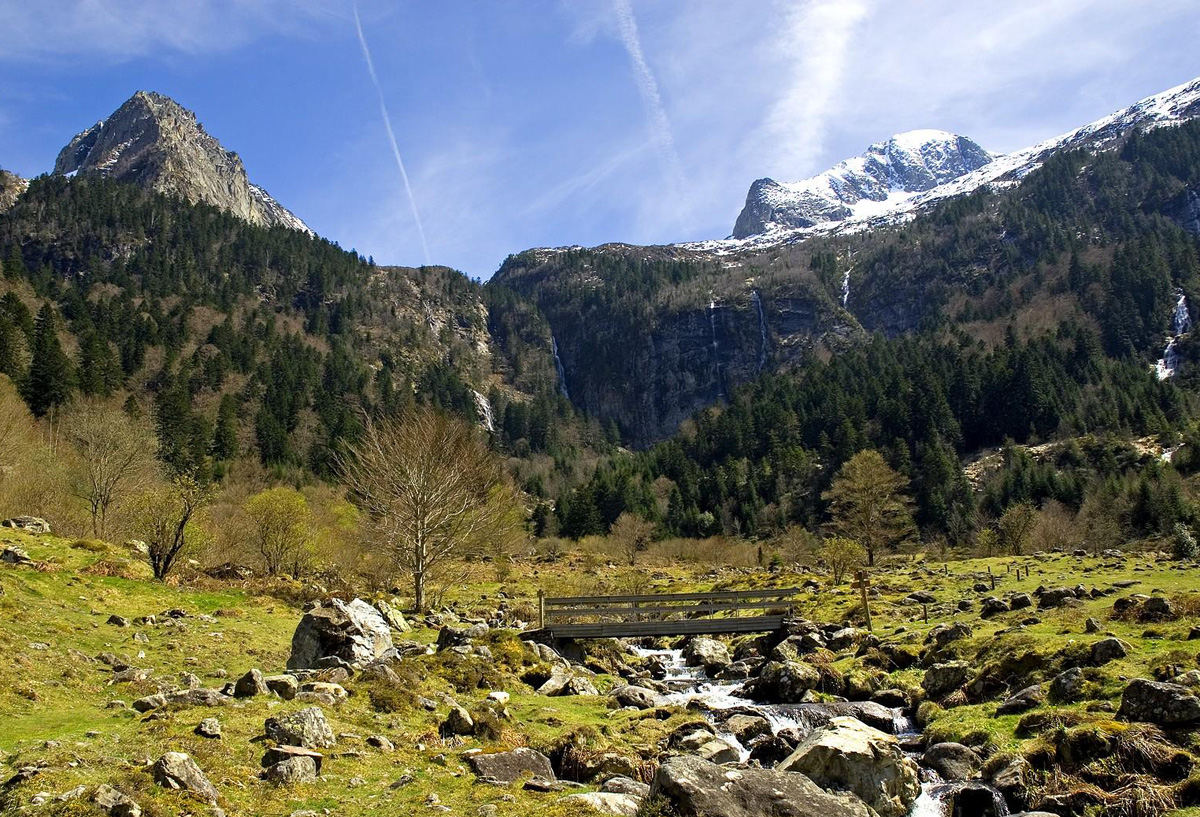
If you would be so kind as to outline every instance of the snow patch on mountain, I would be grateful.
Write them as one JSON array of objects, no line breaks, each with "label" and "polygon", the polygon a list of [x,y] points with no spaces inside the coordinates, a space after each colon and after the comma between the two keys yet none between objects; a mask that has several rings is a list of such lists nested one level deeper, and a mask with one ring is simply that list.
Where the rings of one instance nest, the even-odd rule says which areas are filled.
[{"label": "snow patch on mountain", "polygon": [[1118,147],[1132,131],[1175,125],[1200,115],[1200,77],[1148,98],[1087,125],[1019,151],[1003,155],[989,154],[969,139],[941,131],[911,131],[872,146],[861,156],[848,159],[822,174],[800,182],[784,183],[760,178],[752,186],[731,238],[681,244],[682,248],[724,254],[762,249],[803,240],[814,235],[853,232],[909,221],[922,210],[941,201],[986,188],[998,189],[1016,184],[1060,150],[1084,149],[1095,152]]}]

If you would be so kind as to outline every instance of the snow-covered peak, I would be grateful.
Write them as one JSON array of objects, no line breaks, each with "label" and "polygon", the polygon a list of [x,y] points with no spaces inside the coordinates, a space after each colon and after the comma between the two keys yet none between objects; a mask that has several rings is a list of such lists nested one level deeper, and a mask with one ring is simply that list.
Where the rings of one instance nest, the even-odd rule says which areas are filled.
[{"label": "snow-covered peak", "polygon": [[[1200,77],[1152,96],[1094,122],[1022,150],[1004,155],[991,155],[970,140],[945,131],[917,130],[903,133],[871,146],[862,156],[847,160],[812,179],[784,184],[767,178],[754,182],[731,239],[682,245],[690,249],[728,253],[799,241],[812,235],[861,230],[910,219],[925,206],[986,187],[1001,187],[1017,183],[1058,151],[1077,149],[1099,151],[1118,147],[1131,132],[1178,124],[1200,116]],[[887,183],[873,171],[886,164]],[[863,186],[871,195],[858,195]]]},{"label": "snow-covered peak", "polygon": [[781,229],[810,228],[822,223],[837,222],[872,213],[970,172],[990,162],[994,156],[969,139],[949,132],[933,130],[915,130],[896,135],[885,141],[871,145],[863,154],[844,161],[817,176],[797,182],[781,183],[771,179],[760,179],[753,184],[733,232],[734,238],[745,238]]}]

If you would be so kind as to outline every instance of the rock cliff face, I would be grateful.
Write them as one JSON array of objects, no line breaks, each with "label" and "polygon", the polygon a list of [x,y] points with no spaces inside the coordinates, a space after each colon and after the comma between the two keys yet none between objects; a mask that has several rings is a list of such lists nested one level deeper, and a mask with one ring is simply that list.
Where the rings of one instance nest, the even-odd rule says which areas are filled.
[{"label": "rock cliff face", "polygon": [[558,355],[565,392],[576,407],[601,420],[616,421],[629,442],[641,447],[675,434],[680,424],[698,410],[728,398],[732,391],[763,373],[787,369],[816,348],[841,349],[863,332],[853,317],[839,307],[824,288],[797,274],[757,285],[745,270],[697,265],[693,278],[674,285],[666,280],[647,297],[624,297],[622,273],[666,262],[671,248],[612,245],[592,250],[575,249],[569,254],[551,250],[530,252],[508,262],[495,276],[492,284],[510,287],[536,303],[548,323]]},{"label": "rock cliff face", "polygon": [[76,135],[59,154],[53,172],[64,175],[93,174],[132,183],[157,192],[220,207],[253,224],[264,226],[279,225],[311,233],[303,222],[248,179],[240,158],[205,131],[194,114],[168,97],[140,90],[107,119]]},{"label": "rock cliff face", "polygon": [[4,212],[12,206],[20,195],[28,187],[28,181],[8,171],[0,169],[0,213]]}]

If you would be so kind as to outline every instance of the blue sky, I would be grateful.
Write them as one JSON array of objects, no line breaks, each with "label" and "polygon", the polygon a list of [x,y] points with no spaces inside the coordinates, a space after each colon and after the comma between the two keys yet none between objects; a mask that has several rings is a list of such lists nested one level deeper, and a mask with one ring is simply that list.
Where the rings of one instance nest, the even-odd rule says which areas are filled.
[{"label": "blue sky", "polygon": [[0,165],[27,176],[47,171],[70,136],[111,112],[137,89],[159,90],[195,111],[210,133],[241,154],[251,177],[323,235],[387,264],[443,263],[486,279],[507,255],[529,247],[608,242],[654,243],[722,237],[729,233],[752,180],[766,175],[789,181],[812,175],[895,132],[937,127],[971,136],[993,152],[1013,150],[1065,131],[1200,74],[1200,15],[1193,0],[971,0],[522,0],[361,0],[358,13],[425,235],[425,251],[386,131],[348,0],[0,0]]}]

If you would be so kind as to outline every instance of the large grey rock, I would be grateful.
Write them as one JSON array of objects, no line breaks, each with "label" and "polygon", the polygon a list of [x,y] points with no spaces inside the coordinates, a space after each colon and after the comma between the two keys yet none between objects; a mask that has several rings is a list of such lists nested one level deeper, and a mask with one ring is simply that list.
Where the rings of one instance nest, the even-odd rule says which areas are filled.
[{"label": "large grey rock", "polygon": [[441,727],[441,732],[446,736],[461,735],[473,735],[475,730],[475,723],[469,712],[463,707],[455,705],[450,710]]},{"label": "large grey rock", "polygon": [[336,740],[322,709],[318,707],[310,707],[266,720],[265,729],[267,737],[279,744],[302,747],[312,749],[328,748],[335,745]]},{"label": "large grey rock", "polygon": [[101,784],[92,797],[92,802],[101,810],[113,817],[141,817],[142,811],[136,802],[109,784]]},{"label": "large grey rock", "polygon": [[141,188],[196,203],[203,202],[227,211],[252,224],[263,226],[279,225],[308,232],[303,222],[249,180],[241,159],[205,131],[193,113],[166,96],[140,90],[110,116],[75,136],[58,154],[53,173],[91,175],[137,184]]},{"label": "large grey rock", "polygon": [[555,780],[555,774],[549,759],[541,753],[527,747],[520,747],[510,751],[493,753],[482,753],[469,756],[466,760],[476,775],[483,779],[507,784],[512,783],[524,776],[547,780]]},{"label": "large grey rock", "polygon": [[962,687],[971,677],[971,665],[964,661],[952,661],[932,665],[923,676],[922,685],[930,699],[939,699]]},{"label": "large grey rock", "polygon": [[1091,661],[1094,665],[1099,666],[1126,657],[1127,651],[1125,644],[1119,638],[1111,637],[1097,642],[1091,647]]},{"label": "large grey rock", "polygon": [[1050,682],[1048,688],[1048,697],[1053,702],[1061,703],[1079,701],[1084,695],[1085,678],[1082,668],[1076,667],[1065,670],[1054,677]]},{"label": "large grey rock", "polygon": [[804,775],[773,770],[727,768],[690,756],[677,756],[666,759],[658,769],[651,787],[651,798],[662,797],[679,817],[840,817],[876,817],[863,802],[853,795],[828,793]]},{"label": "large grey rock", "polygon": [[262,672],[257,669],[251,669],[235,683],[234,696],[240,698],[251,697],[270,694],[271,690]]},{"label": "large grey rock", "polygon": [[1041,704],[1044,699],[1044,693],[1041,685],[1036,684],[1025,688],[1013,694],[999,705],[996,711],[996,715],[1009,715],[1022,713]]},{"label": "large grey rock", "polygon": [[162,787],[188,791],[207,802],[214,803],[220,798],[217,790],[190,756],[181,752],[167,752],[154,763],[151,771],[156,782]]},{"label": "large grey rock", "polygon": [[1120,717],[1133,721],[1140,721],[1169,726],[1195,723],[1200,720],[1200,698],[1185,686],[1169,683],[1158,682],[1147,679],[1135,679],[1126,687],[1118,713]]},{"label": "large grey rock", "polygon": [[925,750],[921,761],[922,765],[937,772],[942,779],[949,782],[960,782],[969,779],[978,769],[981,763],[979,755],[972,749],[959,743],[945,742],[932,745]]},{"label": "large grey rock", "polygon": [[1038,609],[1053,609],[1061,606],[1069,600],[1075,599],[1076,595],[1075,591],[1069,588],[1055,588],[1047,590],[1041,594],[1038,603]]},{"label": "large grey rock", "polygon": [[957,787],[952,793],[950,799],[950,817],[1007,817],[1008,812],[1007,806],[1001,793],[982,783],[970,782]]},{"label": "large grey rock", "polygon": [[687,665],[703,667],[710,676],[714,675],[722,669],[732,663],[732,658],[726,645],[712,638],[699,637],[691,639],[685,646],[683,652]]},{"label": "large grey rock", "polygon": [[215,707],[230,705],[234,700],[219,690],[203,688],[175,690],[144,697],[133,702],[132,707],[139,712],[148,712],[162,708],[181,708],[197,706]]},{"label": "large grey rock", "polygon": [[0,550],[0,563],[13,565],[28,566],[35,564],[34,560],[21,548],[14,546],[6,546]]},{"label": "large grey rock", "polygon": [[719,737],[712,736],[695,749],[693,753],[697,756],[707,761],[718,764],[735,763],[740,760],[741,755],[737,747],[728,741]]},{"label": "large grey rock", "polygon": [[361,599],[355,599],[348,603],[333,598],[327,605],[315,607],[304,615],[293,636],[288,669],[316,668],[322,659],[331,657],[340,659],[353,667],[361,667],[381,657],[392,648],[391,629],[376,609]]},{"label": "large grey rock", "polygon": [[609,695],[621,706],[629,706],[644,710],[655,708],[660,700],[658,693],[643,687],[631,685],[623,685],[613,689]]},{"label": "large grey rock", "polygon": [[9,528],[22,530],[29,533],[38,534],[51,534],[51,527],[47,521],[38,517],[28,516],[19,516],[0,521],[0,526]]},{"label": "large grey rock", "polygon": [[637,817],[642,802],[642,798],[622,793],[600,792],[585,792],[569,795],[561,799],[559,803],[570,807],[581,806],[585,812],[590,811],[620,817]]},{"label": "large grey rock", "polygon": [[808,663],[789,661],[771,661],[764,665],[758,677],[750,679],[744,686],[744,694],[753,700],[776,703],[798,703],[805,700],[805,694],[810,690],[819,688],[822,679],[819,671]]},{"label": "large grey rock", "polygon": [[316,763],[313,758],[306,756],[293,756],[282,760],[269,766],[265,772],[266,779],[278,785],[288,785],[315,782],[318,778]]},{"label": "large grey rock", "polygon": [[905,817],[920,793],[919,771],[915,763],[906,756],[897,738],[868,726],[853,718],[839,717],[807,736],[796,749],[778,768],[782,771],[801,772],[820,786],[853,792],[882,817]]}]

